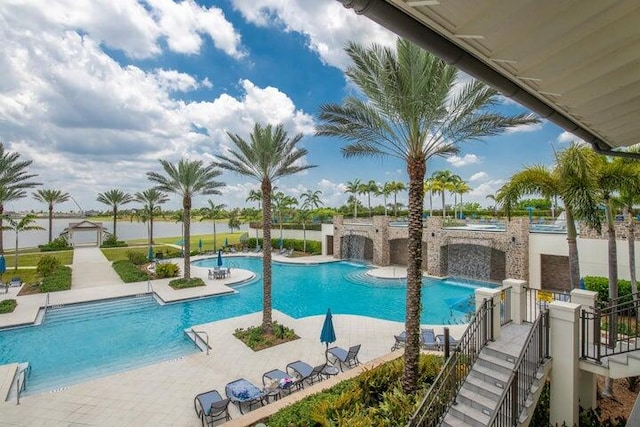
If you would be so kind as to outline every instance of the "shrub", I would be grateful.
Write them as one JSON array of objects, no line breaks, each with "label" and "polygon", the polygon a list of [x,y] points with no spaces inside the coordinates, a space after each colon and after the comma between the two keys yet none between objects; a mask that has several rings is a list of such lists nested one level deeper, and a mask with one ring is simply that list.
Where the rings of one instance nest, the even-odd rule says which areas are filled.
[{"label": "shrub", "polygon": [[7,300],[0,301],[0,314],[9,313],[13,312],[17,305],[17,301],[14,299],[5,299]]},{"label": "shrub", "polygon": [[63,236],[61,236],[44,245],[38,245],[41,252],[55,251],[66,250],[73,250],[73,246],[69,245],[67,239]]},{"label": "shrub", "polygon": [[267,335],[262,327],[263,326],[253,326],[246,329],[243,328],[235,329],[234,336],[239,339],[252,350],[257,351],[277,345],[286,342],[300,338],[296,335],[294,330],[283,325],[273,322],[272,327],[272,334]]},{"label": "shrub", "polygon": [[184,278],[179,278],[181,279],[176,279],[169,282],[169,286],[170,286],[174,289],[182,289],[196,287],[201,286],[205,286],[204,281],[200,278],[192,278],[188,279]]},{"label": "shrub", "polygon": [[40,276],[44,277],[50,275],[54,271],[61,266],[61,262],[57,257],[49,255],[45,255],[39,259],[36,270]]},{"label": "shrub", "polygon": [[[609,302],[609,281],[607,277],[589,276],[584,277],[585,288],[588,290],[598,292],[598,299],[602,302]],[[618,297],[628,297],[631,301],[631,286],[630,281],[622,279],[618,280]]]},{"label": "shrub", "polygon": [[[296,239],[283,239],[283,248],[293,248],[295,251],[302,252],[304,247],[304,241]],[[313,254],[320,254],[322,250],[321,242],[312,240],[306,240],[306,246],[307,252]],[[246,244],[247,248],[255,248],[256,244],[256,237],[247,239]],[[279,248],[280,238],[272,238],[272,248]],[[263,238],[258,239],[258,244],[263,248]]]},{"label": "shrub", "polygon": [[129,250],[125,252],[127,257],[134,265],[142,265],[147,264],[148,260],[145,254],[139,251]]},{"label": "shrub", "polygon": [[179,275],[180,270],[178,265],[173,263],[161,263],[156,265],[155,271],[158,278],[164,278],[175,277]]},{"label": "shrub", "polygon": [[105,240],[104,238],[102,245],[100,246],[101,248],[118,247],[125,247],[127,246],[126,242],[117,240],[117,237],[113,235],[109,235]]},{"label": "shrub", "polygon": [[120,277],[125,283],[139,282],[148,280],[151,277],[147,273],[141,270],[129,260],[120,260],[112,263],[113,268]]},{"label": "shrub", "polygon": [[71,287],[71,275],[72,271],[69,267],[60,265],[48,274],[43,276],[42,281],[40,285],[40,291],[44,293],[49,292],[53,292],[65,290],[69,290]]}]

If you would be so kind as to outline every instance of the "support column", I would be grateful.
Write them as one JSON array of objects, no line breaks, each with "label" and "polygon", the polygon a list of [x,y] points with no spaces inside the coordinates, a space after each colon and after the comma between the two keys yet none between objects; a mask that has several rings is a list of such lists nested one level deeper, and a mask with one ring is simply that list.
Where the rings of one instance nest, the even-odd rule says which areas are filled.
[{"label": "support column", "polygon": [[514,324],[520,324],[526,320],[527,300],[526,302],[527,295],[526,290],[527,282],[523,280],[511,279],[505,279],[503,282],[503,288],[511,287],[511,318]]},{"label": "support column", "polygon": [[485,299],[492,300],[494,309],[492,310],[493,316],[491,320],[493,332],[493,340],[498,340],[500,336],[501,323],[500,318],[500,299],[502,290],[499,288],[478,288],[475,290],[476,312]]},{"label": "support column", "polygon": [[577,425],[579,405],[578,397],[579,371],[578,367],[579,351],[579,317],[580,305],[559,301],[553,301],[549,306],[550,314],[550,352],[553,362],[551,374],[550,423],[554,425],[560,425],[564,423],[568,426]]},{"label": "support column", "polygon": [[[578,381],[579,381],[578,388],[579,392],[578,397],[581,405],[586,409],[597,407],[597,378],[595,374],[580,369]],[[578,289],[571,290],[571,303],[580,304],[582,310],[593,313],[598,293],[597,292]],[[579,332],[580,341],[585,338],[588,345],[593,345],[593,334],[589,334],[585,337],[582,332],[582,324],[580,321]]]}]

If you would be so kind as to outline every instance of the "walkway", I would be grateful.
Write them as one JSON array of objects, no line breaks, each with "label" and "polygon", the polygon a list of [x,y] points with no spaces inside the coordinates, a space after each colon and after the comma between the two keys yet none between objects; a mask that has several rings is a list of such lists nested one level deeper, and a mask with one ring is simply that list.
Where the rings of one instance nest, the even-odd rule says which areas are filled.
[{"label": "walkway", "polygon": [[75,247],[74,252],[72,268],[72,289],[79,289],[118,284],[122,284],[123,282],[114,270],[109,262],[102,252],[99,247]]}]

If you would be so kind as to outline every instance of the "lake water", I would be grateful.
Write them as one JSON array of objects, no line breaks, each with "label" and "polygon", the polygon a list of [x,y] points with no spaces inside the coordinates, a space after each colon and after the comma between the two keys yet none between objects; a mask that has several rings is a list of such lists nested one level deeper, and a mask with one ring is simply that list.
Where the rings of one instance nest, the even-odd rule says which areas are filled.
[{"label": "lake water", "polygon": [[[119,239],[128,240],[148,237],[147,224],[140,222],[125,220],[117,221],[117,234]],[[19,248],[35,247],[40,244],[45,244],[48,240],[48,218],[36,219],[37,225],[44,227],[45,231],[27,231],[19,234]],[[162,221],[154,220],[154,237],[177,237],[182,235],[182,223],[177,223],[173,221]],[[212,221],[191,221],[191,235],[213,234],[213,226]],[[53,219],[53,238],[57,237],[71,223],[81,222],[82,219],[75,218]],[[94,242],[96,238],[96,232],[74,233],[74,242],[79,243],[85,243]],[[15,232],[9,230],[3,232],[4,249],[10,250],[15,247]],[[230,232],[226,221],[216,222],[216,232],[221,233]],[[108,232],[112,232],[112,220],[100,221]],[[241,231],[248,231],[248,224],[241,225]]]}]

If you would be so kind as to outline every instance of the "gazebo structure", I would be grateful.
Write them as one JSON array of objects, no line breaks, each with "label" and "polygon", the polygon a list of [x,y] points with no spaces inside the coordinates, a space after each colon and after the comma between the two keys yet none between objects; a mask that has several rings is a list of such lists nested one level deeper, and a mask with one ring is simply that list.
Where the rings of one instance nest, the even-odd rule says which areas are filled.
[{"label": "gazebo structure", "polygon": [[76,246],[74,239],[74,233],[81,232],[95,232],[96,236],[95,245],[100,246],[103,240],[103,233],[106,232],[102,222],[92,222],[87,220],[83,220],[85,221],[74,223],[69,223],[68,227],[65,228],[61,235],[66,235],[68,241],[71,246]]}]

